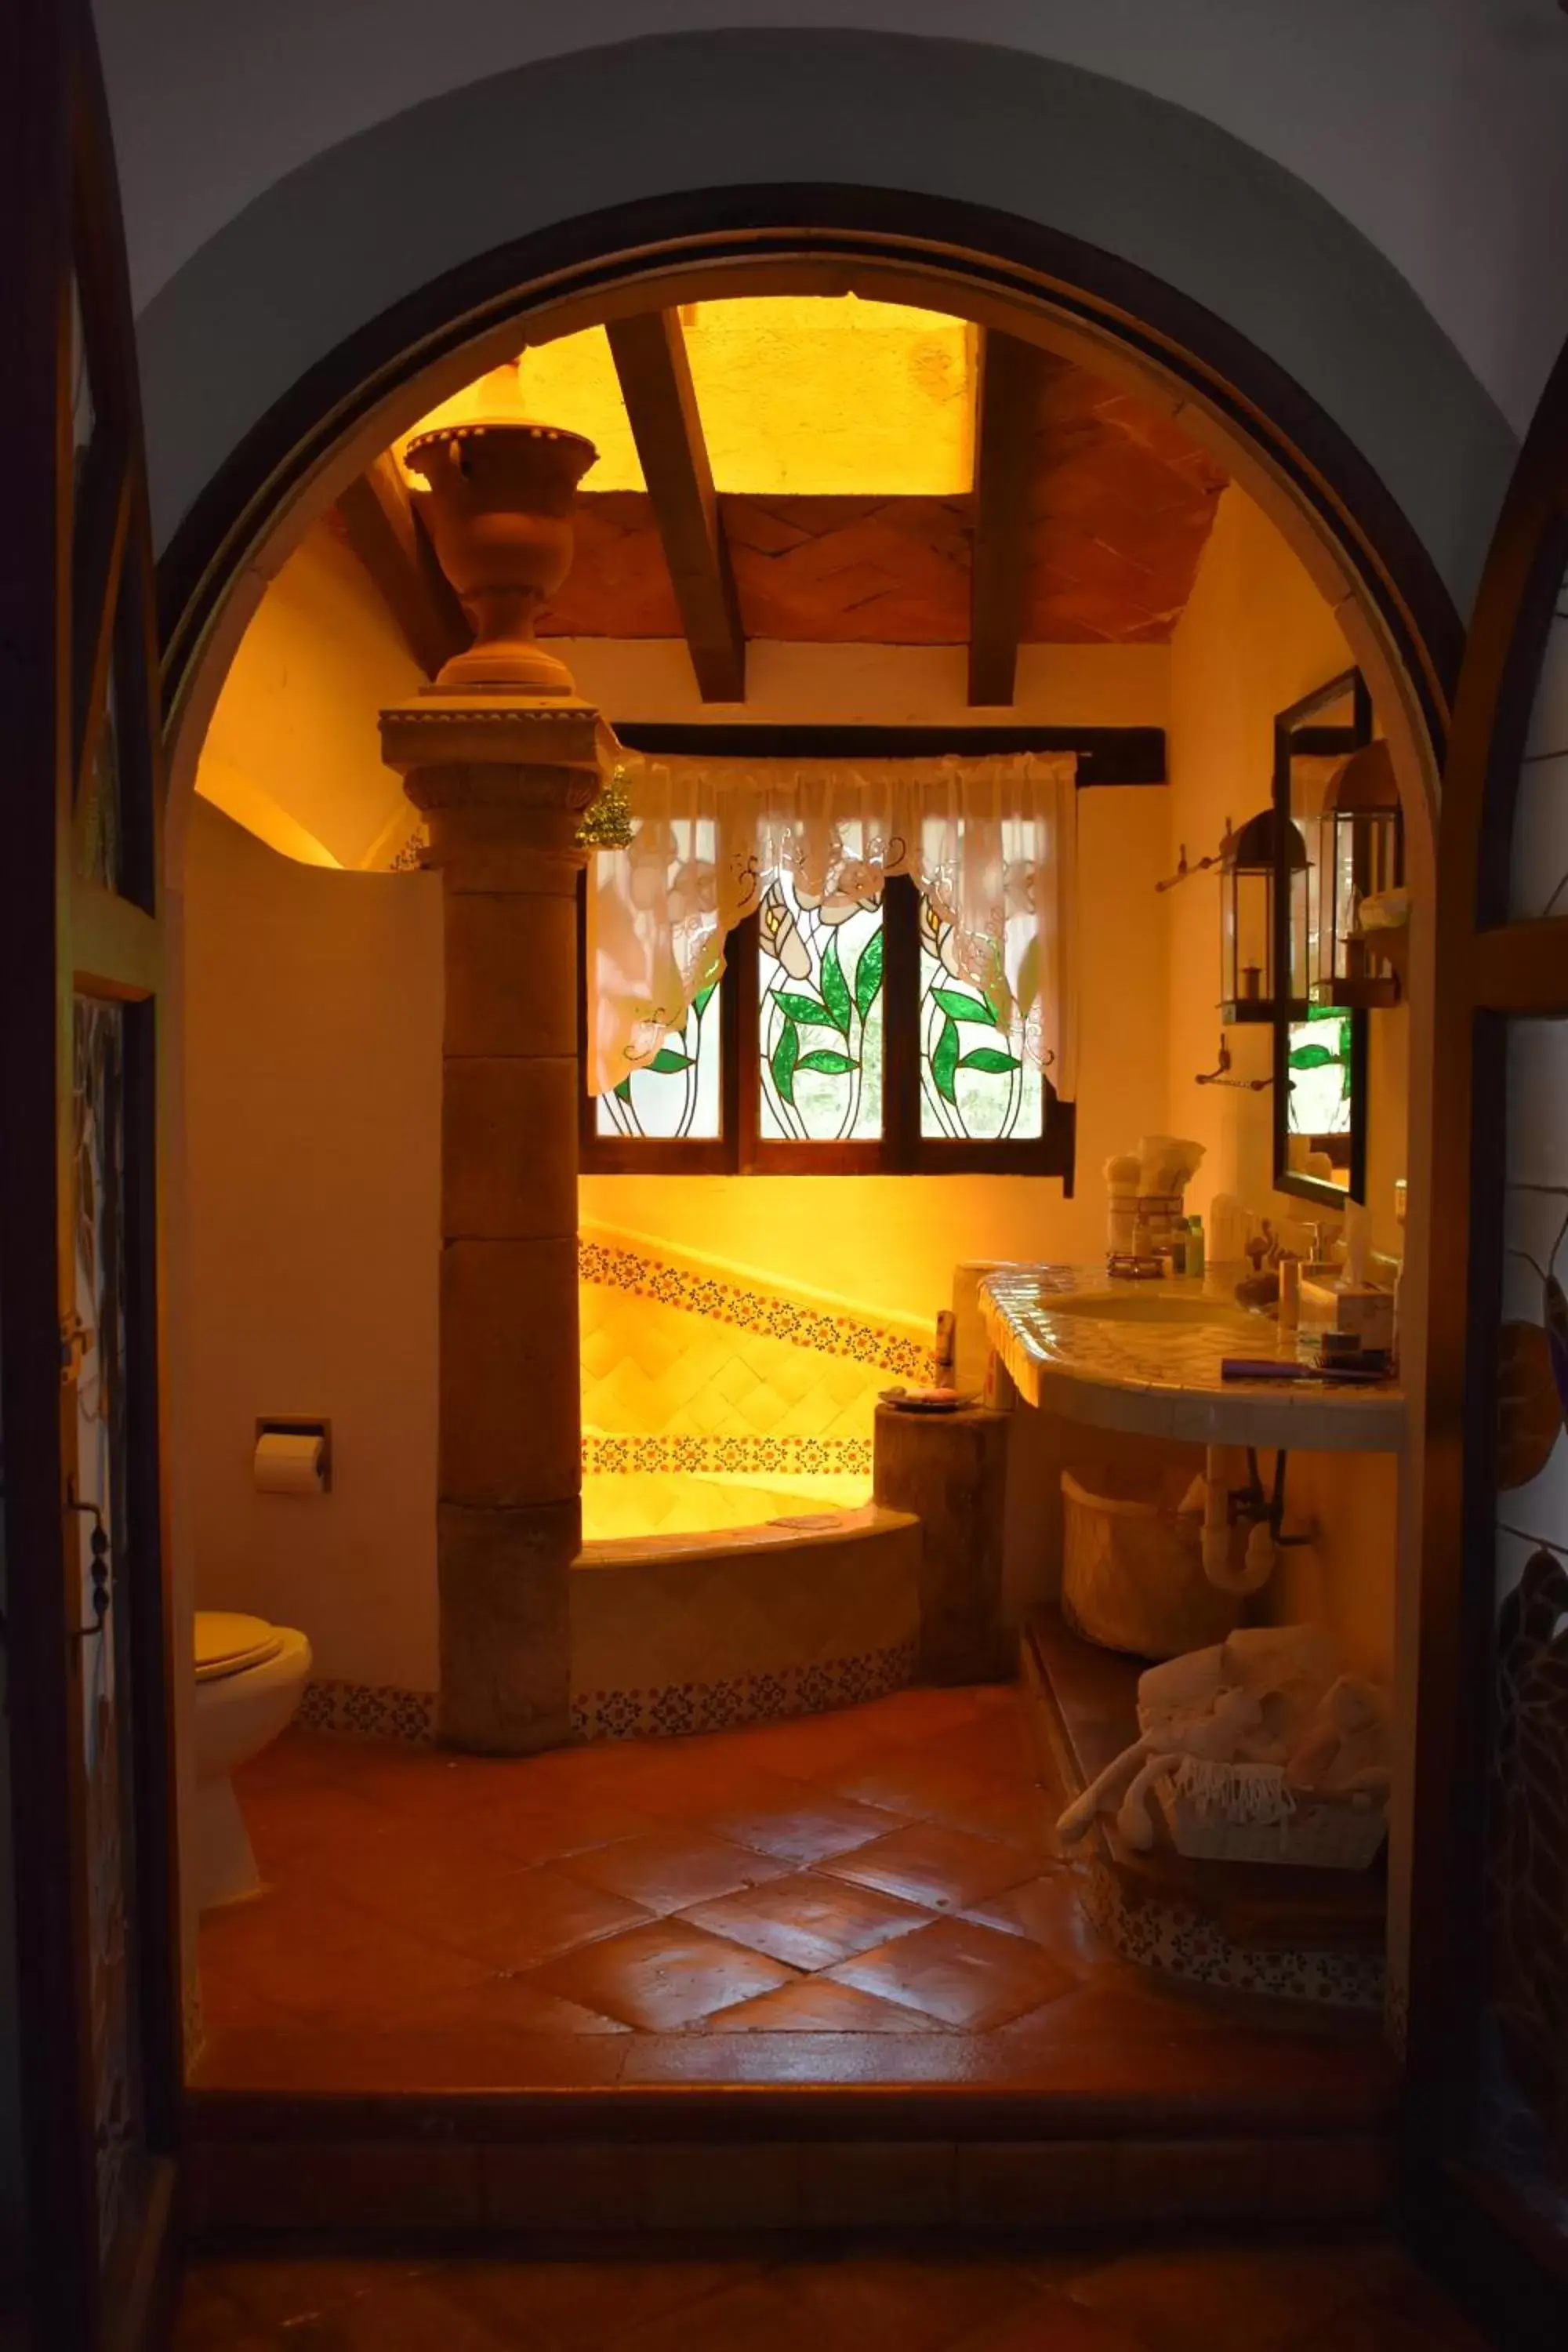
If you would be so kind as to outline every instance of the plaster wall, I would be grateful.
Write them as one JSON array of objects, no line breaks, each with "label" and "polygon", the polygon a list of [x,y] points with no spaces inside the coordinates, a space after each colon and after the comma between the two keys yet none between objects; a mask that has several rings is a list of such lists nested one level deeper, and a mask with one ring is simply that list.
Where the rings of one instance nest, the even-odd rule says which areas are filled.
[{"label": "plaster wall", "polygon": [[[1270,800],[1274,714],[1352,665],[1352,653],[1333,616],[1289,549],[1260,511],[1234,485],[1224,492],[1194,591],[1172,641],[1169,866],[1184,842],[1190,860],[1215,849],[1228,817],[1239,824]],[[1321,1620],[1331,1625],[1352,1666],[1391,1680],[1394,1662],[1394,1586],[1398,1498],[1397,1464],[1390,1455],[1294,1456],[1289,1470],[1289,1528],[1317,1530],[1310,1547],[1285,1552],[1263,1605],[1275,1621]],[[1172,1130],[1202,1139],[1207,1153],[1188,1198],[1205,1211],[1217,1191],[1237,1194],[1254,1213],[1290,1221],[1320,1213],[1273,1187],[1272,1093],[1195,1086],[1194,1073],[1215,1068],[1217,1041],[1219,883],[1201,875],[1168,892],[1168,1113]],[[1369,1016],[1368,1189],[1374,1246],[1398,1255],[1403,1240],[1394,1216],[1394,1179],[1405,1173],[1409,1017],[1403,1006]],[[1234,1028],[1226,1033],[1237,1076],[1268,1076],[1272,1045],[1266,1029]]]},{"label": "plaster wall", "polygon": [[[196,1606],[252,1611],[304,1630],[313,1643],[317,1675],[423,1689],[435,1685],[435,1560],[442,912],[437,876],[330,873],[282,857],[210,806],[198,802],[190,824],[186,897],[185,1027],[190,1372],[183,1426]],[[251,1476],[256,1420],[267,1414],[331,1417],[334,1470],[331,1493],[307,1500],[258,1493]]]},{"label": "plaster wall", "polygon": [[[1568,31],[1551,0],[1324,0],[1311,7],[1250,7],[1242,0],[967,0],[962,13],[933,0],[581,0],[568,14],[470,0],[458,42],[433,42],[420,0],[276,0],[263,12],[226,0],[97,0],[139,306],[150,300],[203,244],[281,179],[333,146],[436,95],[558,55],[565,45],[591,52],[637,36],[772,28],[779,33],[952,36],[1105,76],[1206,121],[1314,188],[1406,279],[1519,430],[1568,323],[1568,308],[1551,240],[1568,197],[1568,156],[1560,131],[1568,99]],[[978,127],[960,116],[950,128],[959,142]]]},{"label": "plaster wall", "polygon": [[197,778],[197,792],[286,856],[319,866],[356,867],[379,862],[376,853],[390,830],[395,851],[408,831],[408,810],[400,782],[382,762],[374,716],[380,708],[415,694],[425,680],[354,554],[324,521],[307,535],[264,594],[228,667],[204,743]]}]

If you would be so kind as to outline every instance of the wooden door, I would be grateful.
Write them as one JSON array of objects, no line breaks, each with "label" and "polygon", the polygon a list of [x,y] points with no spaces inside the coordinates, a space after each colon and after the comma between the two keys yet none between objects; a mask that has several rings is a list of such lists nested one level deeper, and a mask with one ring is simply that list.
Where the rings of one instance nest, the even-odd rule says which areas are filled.
[{"label": "wooden door", "polygon": [[1563,353],[1530,434],[1489,556],[1461,676],[1439,830],[1432,1265],[1410,2022],[1411,2189],[1430,2249],[1514,2341],[1568,2343],[1568,352]]},{"label": "wooden door", "polygon": [[110,142],[86,0],[9,0],[0,10],[0,292],[4,549],[0,583],[0,1430],[3,1441],[5,1694],[16,1879],[18,2032],[30,2310],[36,2344],[58,2352],[136,2340],[154,2317],[173,2211],[179,2048],[170,1757],[170,1686],[160,1542],[155,1244],[155,1067],[159,971],[159,780],[152,562],[131,314]]}]

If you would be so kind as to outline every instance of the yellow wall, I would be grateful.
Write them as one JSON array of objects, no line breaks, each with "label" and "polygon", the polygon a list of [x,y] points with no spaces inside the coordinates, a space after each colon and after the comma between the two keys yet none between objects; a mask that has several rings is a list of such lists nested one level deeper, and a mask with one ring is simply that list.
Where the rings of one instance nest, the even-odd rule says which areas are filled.
[{"label": "yellow wall", "polygon": [[[1269,803],[1274,714],[1352,665],[1351,653],[1328,605],[1263,514],[1234,485],[1225,491],[1189,605],[1171,641],[1170,864],[1184,841],[1191,860],[1214,849],[1228,819],[1239,824]],[[1265,1598],[1266,1614],[1278,1622],[1319,1618],[1333,1627],[1348,1663],[1364,1672],[1391,1675],[1398,1465],[1391,1455],[1295,1456],[1289,1470],[1289,1528],[1317,1529],[1312,1546],[1286,1553]],[[1217,1041],[1219,884],[1198,876],[1169,892],[1169,1118],[1172,1129],[1202,1139],[1208,1154],[1188,1194],[1192,1206],[1204,1209],[1215,1192],[1237,1192],[1254,1212],[1292,1221],[1318,1214],[1310,1204],[1273,1191],[1272,1094],[1196,1087],[1194,1073],[1214,1068]],[[1376,1245],[1397,1254],[1401,1243],[1393,1214],[1393,1180],[1405,1171],[1406,1013],[1397,1009],[1370,1016],[1369,1194]],[[1267,1076],[1272,1068],[1269,1033],[1261,1027],[1228,1031],[1237,1076]]]},{"label": "yellow wall", "polygon": [[[1351,651],[1329,607],[1277,531],[1234,484],[1224,492],[1192,597],[1171,645],[1169,855],[1173,870],[1182,844],[1192,862],[1216,848],[1227,819],[1238,825],[1270,803],[1274,715],[1352,664]],[[1169,1118],[1172,1129],[1204,1140],[1207,1157],[1188,1193],[1192,1206],[1203,1210],[1216,1192],[1237,1193],[1257,1213],[1298,1220],[1319,1213],[1273,1188],[1272,1093],[1195,1086],[1194,1074],[1215,1069],[1218,1042],[1220,883],[1211,873],[1192,877],[1169,892]],[[1405,1171],[1405,1013],[1396,1009],[1371,1016],[1368,1190],[1377,1246],[1397,1253],[1400,1242],[1393,1216],[1393,1180]],[[1259,1025],[1227,1032],[1236,1076],[1268,1076],[1272,1069],[1270,1034]]]},{"label": "yellow wall", "polygon": [[[200,803],[192,813],[186,879],[187,1270],[194,1328],[185,1438],[197,1607],[247,1610],[305,1631],[314,1645],[317,1675],[426,1689],[436,1685],[435,1549],[441,964],[440,883],[435,875],[370,876],[320,871],[280,856]],[[250,1475],[256,1419],[267,1414],[330,1416],[335,1466],[331,1495],[304,1500],[257,1493]]]},{"label": "yellow wall", "polygon": [[197,792],[286,856],[317,864],[352,867],[385,863],[405,839],[413,823],[399,781],[381,761],[375,714],[383,705],[408,697],[426,682],[355,557],[324,523],[312,530],[268,590],[243,639],[215,710],[198,769]]}]

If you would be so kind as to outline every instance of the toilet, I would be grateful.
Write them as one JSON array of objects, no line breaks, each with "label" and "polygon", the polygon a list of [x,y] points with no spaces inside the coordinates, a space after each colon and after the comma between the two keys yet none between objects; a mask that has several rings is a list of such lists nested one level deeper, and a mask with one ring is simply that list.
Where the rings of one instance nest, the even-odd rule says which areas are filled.
[{"label": "toilet", "polygon": [[281,1735],[297,1711],[311,1664],[311,1647],[304,1633],[244,1613],[196,1612],[195,1623],[196,1804],[195,1868],[196,1899],[203,1911],[254,1893],[261,1882],[231,1779],[235,1770]]}]

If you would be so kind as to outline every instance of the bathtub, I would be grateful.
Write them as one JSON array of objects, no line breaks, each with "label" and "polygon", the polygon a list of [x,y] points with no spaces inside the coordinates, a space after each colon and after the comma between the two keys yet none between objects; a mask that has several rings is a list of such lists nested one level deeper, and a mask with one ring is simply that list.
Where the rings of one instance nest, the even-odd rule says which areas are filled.
[{"label": "bathtub", "polygon": [[[906,1685],[913,1676],[920,1629],[921,1525],[914,1516],[868,1503],[837,1508],[825,1498],[715,1479],[730,1491],[718,1501],[679,1498],[689,1508],[748,1509],[748,1523],[723,1528],[669,1529],[584,1540],[571,1580],[572,1708],[574,1738],[588,1740],[707,1731],[855,1705]],[[763,1520],[749,1517],[760,1492],[790,1507]]]},{"label": "bathtub", "polygon": [[810,1516],[858,1507],[869,1499],[869,1480],[863,1475],[830,1476],[774,1473],[764,1480],[725,1473],[636,1470],[621,1473],[586,1472],[583,1483],[583,1534],[587,1542],[650,1536],[701,1534],[742,1528],[793,1516]]}]

